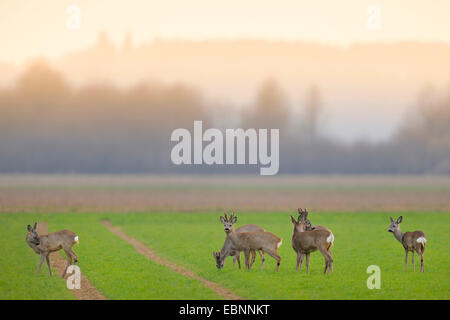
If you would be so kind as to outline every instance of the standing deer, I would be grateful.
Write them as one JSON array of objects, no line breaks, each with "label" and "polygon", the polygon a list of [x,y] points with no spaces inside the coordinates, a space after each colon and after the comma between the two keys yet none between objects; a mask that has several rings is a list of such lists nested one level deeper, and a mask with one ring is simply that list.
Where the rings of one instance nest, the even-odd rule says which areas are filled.
[{"label": "standing deer", "polygon": [[[238,251],[234,248],[230,239],[227,236],[220,252],[212,252],[215,259],[217,268],[220,269],[224,267],[224,263],[227,256],[234,256],[233,263],[233,269],[237,260],[239,268],[241,270],[240,257],[240,251]],[[252,224],[247,224],[236,229],[236,232],[250,232],[265,231],[264,229],[256,225]],[[256,254],[254,250],[251,250],[252,259],[250,265],[250,269],[254,262],[255,262]],[[258,251],[262,260],[264,254],[262,251]]]},{"label": "standing deer", "polygon": [[[250,269],[250,265],[249,258],[251,249],[255,251],[260,250],[272,256],[277,262],[276,271],[278,271],[280,266],[281,258],[278,254],[278,249],[282,243],[282,239],[271,233],[266,231],[250,232],[236,232],[234,225],[237,221],[237,217],[232,213],[228,219],[226,213],[224,217],[219,217],[224,226],[224,230],[228,238],[231,242],[236,251],[244,251],[246,271]],[[263,269],[265,260],[263,255],[261,255],[262,261],[261,269]]]},{"label": "standing deer", "polygon": [[303,255],[306,255],[306,273],[309,273],[309,261],[310,253],[319,250],[325,258],[325,263],[324,274],[326,274],[328,269],[328,275],[332,270],[332,265],[333,261],[331,253],[329,250],[332,245],[334,240],[334,236],[332,232],[328,230],[318,229],[307,231],[305,229],[305,221],[307,216],[307,212],[299,216],[297,221],[291,215],[291,219],[294,226],[292,241],[292,246],[297,255],[297,260],[296,271],[298,271],[299,267],[303,261]]},{"label": "standing deer", "polygon": [[412,263],[413,271],[415,271],[414,258],[415,250],[421,258],[421,272],[424,272],[424,255],[425,247],[427,240],[426,235],[421,231],[408,232],[402,233],[399,225],[402,221],[402,216],[400,216],[395,222],[391,216],[390,221],[391,223],[389,227],[388,232],[392,232],[394,236],[403,246],[405,250],[405,261],[404,270],[407,271],[407,266],[408,252],[411,251],[412,253]]},{"label": "standing deer", "polygon": [[63,249],[65,252],[68,260],[68,264],[64,271],[62,277],[65,276],[67,269],[72,263],[72,259],[74,259],[75,265],[78,261],[78,257],[72,249],[74,244],[78,243],[78,236],[73,232],[69,230],[63,230],[48,234],[49,235],[39,235],[36,230],[37,226],[36,222],[32,228],[29,224],[27,228],[28,232],[26,238],[28,244],[35,252],[41,256],[37,272],[39,274],[44,259],[46,260],[51,277],[52,273],[49,258],[50,253]]},{"label": "standing deer", "polygon": [[[319,225],[314,226],[307,217],[309,212],[305,209],[298,208],[298,213],[299,215],[298,219],[304,221],[304,229],[305,231],[318,230],[325,230],[329,232],[331,232],[331,230],[323,226]],[[305,254],[300,253],[300,257],[299,258],[300,260],[299,267],[300,272],[301,270]],[[333,236],[333,240],[334,242],[334,238]]]}]

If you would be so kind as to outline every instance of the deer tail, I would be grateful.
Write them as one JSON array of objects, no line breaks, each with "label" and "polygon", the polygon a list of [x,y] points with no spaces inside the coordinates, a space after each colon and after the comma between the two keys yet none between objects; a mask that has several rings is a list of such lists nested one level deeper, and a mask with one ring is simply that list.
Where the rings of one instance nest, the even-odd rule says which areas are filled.
[{"label": "deer tail", "polygon": [[330,248],[334,243],[334,236],[332,232],[330,232],[330,234],[327,238],[326,240],[329,244],[328,248]]},{"label": "deer tail", "polygon": [[79,242],[79,238],[77,234],[74,238],[74,241],[77,245]]},{"label": "deer tail", "polygon": [[427,241],[428,240],[424,237],[423,236],[419,237],[416,241],[422,245],[422,247],[425,247],[425,245]]},{"label": "deer tail", "polygon": [[280,239],[280,240],[277,244],[277,249],[281,246],[282,242],[282,239]]}]

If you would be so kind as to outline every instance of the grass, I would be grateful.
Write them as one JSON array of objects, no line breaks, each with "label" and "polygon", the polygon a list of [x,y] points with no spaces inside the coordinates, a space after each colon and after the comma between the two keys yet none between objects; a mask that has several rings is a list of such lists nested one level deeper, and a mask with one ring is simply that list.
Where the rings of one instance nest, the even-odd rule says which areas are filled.
[{"label": "grass", "polygon": [[[448,235],[450,223],[450,213],[425,213],[403,212],[402,231],[410,231],[420,229],[426,233],[428,240],[425,256],[425,274],[419,273],[420,259],[416,258],[416,272],[412,272],[410,261],[407,272],[403,272],[404,252],[402,247],[387,230],[390,216],[397,217],[396,212],[362,213],[328,212],[310,214],[311,222],[329,227],[335,235],[335,245],[332,249],[334,260],[334,272],[326,277],[322,274],[324,263],[321,254],[317,252],[311,255],[310,274],[295,271],[295,254],[291,246],[292,225],[288,213],[276,212],[272,213],[238,213],[238,225],[256,223],[284,239],[279,251],[283,259],[279,272],[275,273],[275,261],[267,255],[264,271],[260,270],[258,256],[252,271],[232,270],[232,259],[228,257],[224,270],[217,270],[211,253],[221,248],[225,237],[218,215],[214,213],[90,214],[0,214],[0,299],[74,299],[59,276],[49,277],[47,267],[43,266],[40,276],[35,274],[39,258],[25,243],[26,225],[38,221],[48,221],[49,232],[65,228],[71,229],[79,235],[80,241],[74,248],[79,257],[81,270],[98,290],[109,299],[219,299],[220,297],[197,281],[186,278],[150,261],[135,251],[133,247],[108,231],[99,221],[107,218],[129,235],[147,244],[162,256],[194,271],[197,275],[218,283],[246,299],[450,299]],[[365,272],[369,265],[378,265],[381,269],[381,290],[369,290],[365,284],[369,275]]]},{"label": "grass", "polygon": [[[249,273],[242,270],[232,270],[232,261],[229,257],[223,270],[216,270],[212,255],[212,251],[221,249],[225,236],[217,214],[151,214],[116,215],[111,217],[113,224],[120,225],[126,233],[152,246],[159,254],[191,269],[199,275],[229,288],[241,296],[250,299],[449,299],[450,295],[448,238],[450,217],[449,213],[403,213],[404,221],[402,225],[404,231],[422,229],[429,238],[425,256],[425,274],[419,273],[420,259],[416,258],[416,272],[412,272],[410,262],[407,273],[403,271],[404,251],[402,247],[387,230],[389,223],[389,215],[396,216],[396,213],[317,213],[309,215],[313,223],[325,225],[333,230],[335,237],[335,245],[332,249],[334,260],[334,272],[326,277],[322,273],[324,264],[322,255],[318,252],[311,254],[310,274],[306,275],[304,271],[295,273],[295,254],[291,246],[292,227],[288,213],[238,213],[238,225],[249,223],[256,223],[283,238],[283,244],[278,251],[283,258],[279,273],[275,273],[275,261],[270,257],[266,258],[265,270],[260,271],[258,258],[253,269]],[[368,276],[366,270],[369,265],[378,265],[381,269],[381,290],[368,290],[366,283]]]},{"label": "grass", "polygon": [[[74,246],[74,250],[78,255],[81,272],[85,274],[93,285],[106,297],[110,299],[184,299],[188,297],[195,299],[220,299],[216,293],[205,287],[198,281],[190,279],[175,273],[167,268],[152,262],[135,251],[134,247],[115,236],[99,223],[103,216],[87,214],[60,214],[44,215],[22,214],[13,214],[9,215],[0,215],[1,234],[0,261],[3,270],[0,275],[0,299],[73,299],[74,295],[65,287],[65,283],[59,276],[49,277],[47,267],[43,265],[40,276],[34,275],[39,261],[38,257],[25,242],[26,226],[34,221],[47,221],[49,232],[67,228],[73,230],[79,235],[80,243]],[[18,250],[11,250],[12,247]]]}]

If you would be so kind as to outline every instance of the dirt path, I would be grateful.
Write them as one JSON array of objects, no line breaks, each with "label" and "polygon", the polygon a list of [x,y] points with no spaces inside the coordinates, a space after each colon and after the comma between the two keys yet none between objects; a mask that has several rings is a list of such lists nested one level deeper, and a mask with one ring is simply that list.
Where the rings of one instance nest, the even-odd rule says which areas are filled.
[{"label": "dirt path", "polygon": [[133,238],[128,236],[117,227],[113,226],[109,221],[104,221],[103,223],[111,232],[134,246],[137,251],[141,254],[152,260],[152,261],[169,268],[173,271],[185,276],[199,281],[205,286],[214,291],[219,295],[224,298],[230,300],[242,300],[243,298],[238,296],[226,288],[222,287],[218,284],[205,279],[196,275],[192,271],[167,260],[161,257],[154,251],[141,242]]},{"label": "dirt path", "polygon": [[[71,290],[74,295],[80,300],[106,300],[106,298],[91,284],[86,276],[85,277],[82,272],[81,279],[81,288]],[[50,262],[52,267],[56,272],[58,274],[53,276],[61,276],[63,273],[67,265],[67,261],[61,256],[60,251],[50,253]],[[37,227],[37,231],[39,235],[44,235],[48,234],[46,222],[39,222]],[[42,267],[41,272],[48,272],[45,262]],[[70,275],[66,275],[65,279],[66,278]],[[76,252],[76,248],[74,247],[74,248]]]}]

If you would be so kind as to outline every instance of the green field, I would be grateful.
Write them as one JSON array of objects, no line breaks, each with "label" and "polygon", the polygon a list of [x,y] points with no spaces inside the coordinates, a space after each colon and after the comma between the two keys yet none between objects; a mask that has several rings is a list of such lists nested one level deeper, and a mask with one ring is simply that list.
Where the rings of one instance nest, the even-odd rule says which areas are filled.
[{"label": "green field", "polygon": [[[107,299],[220,299],[221,297],[197,281],[176,273],[165,267],[152,262],[138,253],[133,246],[111,233],[100,221],[107,220],[119,227],[128,235],[145,243],[163,257],[193,271],[196,275],[217,283],[245,299],[450,299],[450,294],[448,236],[450,229],[450,213],[426,213],[403,212],[402,231],[422,229],[429,238],[425,255],[425,273],[419,273],[420,261],[416,254],[416,272],[412,272],[410,261],[407,272],[403,272],[404,250],[388,231],[389,216],[396,217],[401,214],[395,212],[363,213],[330,212],[310,213],[309,217],[313,223],[328,226],[335,234],[335,245],[331,249],[334,260],[334,272],[330,275],[323,275],[324,260],[319,252],[311,254],[310,274],[306,275],[304,269],[300,273],[295,272],[295,254],[291,246],[292,226],[288,212],[271,213],[237,213],[238,224],[255,223],[283,238],[283,244],[279,250],[282,260],[279,273],[275,273],[275,261],[267,255],[264,271],[259,270],[260,260],[258,256],[252,271],[232,270],[232,258],[228,258],[224,269],[217,270],[211,253],[220,249],[226,236],[217,213],[85,214],[0,214],[0,299],[73,299],[74,297],[59,277],[49,277],[45,263],[39,276],[35,274],[39,258],[25,243],[26,225],[38,221],[48,221],[49,232],[67,228],[77,232],[81,242],[73,248],[79,257],[79,264],[82,272]],[[378,265],[381,269],[381,290],[369,290],[365,284],[369,275],[365,272],[369,265]]]}]

